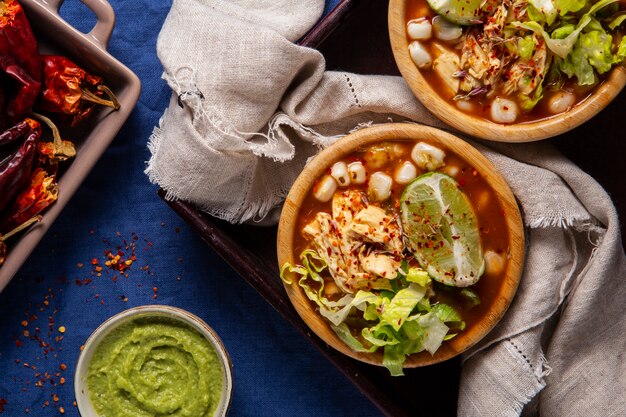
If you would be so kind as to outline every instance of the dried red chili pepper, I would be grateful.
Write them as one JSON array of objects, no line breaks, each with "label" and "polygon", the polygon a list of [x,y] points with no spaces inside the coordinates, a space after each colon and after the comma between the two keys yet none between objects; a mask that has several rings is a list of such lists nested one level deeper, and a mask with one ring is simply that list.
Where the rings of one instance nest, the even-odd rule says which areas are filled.
[{"label": "dried red chili pepper", "polygon": [[6,145],[11,143],[23,137],[24,133],[32,129],[29,119],[26,119],[5,130],[0,136],[0,146]]},{"label": "dried red chili pepper", "polygon": [[[119,109],[119,104],[114,94],[109,88],[102,84],[103,81],[101,77],[89,74],[66,57],[53,55],[42,55],[44,77],[43,78],[42,93],[36,105],[38,110],[56,113],[61,113],[68,116],[70,125],[75,126],[91,113],[96,104],[110,107],[116,110]],[[108,99],[102,98],[103,93],[107,95]]]},{"label": "dried red chili pepper", "polygon": [[19,136],[27,136],[19,148],[12,155],[0,164],[0,213],[12,202],[14,198],[23,188],[26,184],[30,176],[38,143],[41,137],[41,127],[37,121],[30,119],[24,120],[28,124],[29,128],[23,130],[15,129]]},{"label": "dried red chili pepper", "polygon": [[0,230],[9,230],[23,223],[34,216],[39,214],[58,199],[58,185],[56,181],[56,176],[47,172],[42,168],[37,168],[32,174],[30,178],[30,185],[18,195],[5,220],[0,228]]},{"label": "dried red chili pepper", "polygon": [[23,10],[17,0],[0,0],[0,69],[6,73],[17,85],[9,85],[10,90],[15,87],[15,91],[8,91],[12,98],[7,104],[6,112],[13,123],[21,119],[31,110],[39,93],[41,85],[41,64],[36,41],[29,23]]},{"label": "dried red chili pepper", "polygon": [[7,120],[8,115],[6,113],[6,102],[7,90],[4,82],[0,82],[0,131],[4,131],[9,125],[8,118]]},{"label": "dried red chili pepper", "polygon": [[17,227],[11,231],[3,235],[0,235],[0,266],[5,262],[7,253],[7,248],[5,243],[7,239],[18,233],[22,231],[34,223],[41,220],[42,216],[35,216]]},{"label": "dried red chili pepper", "polygon": [[48,118],[42,115],[32,112],[31,111],[31,116],[35,117],[47,125],[51,130],[53,134],[53,142],[39,142],[38,147],[41,162],[47,165],[51,165],[55,166],[59,163],[75,156],[76,152],[73,142],[62,139],[59,131],[56,125]]}]

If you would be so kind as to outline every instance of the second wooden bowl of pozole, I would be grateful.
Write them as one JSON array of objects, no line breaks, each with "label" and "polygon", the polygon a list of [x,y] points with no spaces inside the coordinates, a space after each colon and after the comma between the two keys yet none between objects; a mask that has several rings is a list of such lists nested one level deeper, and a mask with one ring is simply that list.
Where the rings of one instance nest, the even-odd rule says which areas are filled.
[{"label": "second wooden bowl of pozole", "polygon": [[[527,13],[527,8],[507,8],[503,2],[494,3],[475,0],[390,0],[388,18],[389,32],[394,58],[402,75],[417,98],[437,117],[458,130],[479,138],[505,142],[527,142],[551,137],[567,132],[596,115],[618,95],[626,83],[626,70],[622,64],[626,53],[626,41],[622,41],[626,26],[620,16],[626,9],[626,5],[615,0],[590,1],[582,9],[565,13]],[[555,21],[548,26],[547,20]]]},{"label": "second wooden bowl of pozole", "polygon": [[438,129],[410,124],[388,124],[364,129],[348,135],[320,153],[305,168],[292,187],[282,210],[277,239],[278,260],[286,291],[298,314],[315,333],[332,347],[349,356],[368,363],[386,366],[393,375],[401,374],[403,368],[433,364],[453,357],[473,346],[493,328],[506,311],[518,286],[524,257],[522,221],[514,196],[496,168],[476,149],[457,137]]}]

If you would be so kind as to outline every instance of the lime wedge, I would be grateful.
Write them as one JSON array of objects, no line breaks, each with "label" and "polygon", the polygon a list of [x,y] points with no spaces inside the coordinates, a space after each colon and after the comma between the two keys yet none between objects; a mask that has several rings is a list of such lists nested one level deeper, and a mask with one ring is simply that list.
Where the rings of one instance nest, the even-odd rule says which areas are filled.
[{"label": "lime wedge", "polygon": [[421,267],[427,271],[431,277],[443,284],[460,287],[465,287],[476,283],[484,271],[484,261],[477,219],[470,201],[457,182],[451,177],[442,173],[433,171],[417,178],[405,187],[401,199],[401,219],[408,248],[415,256]]},{"label": "lime wedge", "polygon": [[461,25],[467,25],[476,24],[480,17],[481,12],[480,11],[483,0],[427,0],[429,5],[437,14],[454,23]]}]

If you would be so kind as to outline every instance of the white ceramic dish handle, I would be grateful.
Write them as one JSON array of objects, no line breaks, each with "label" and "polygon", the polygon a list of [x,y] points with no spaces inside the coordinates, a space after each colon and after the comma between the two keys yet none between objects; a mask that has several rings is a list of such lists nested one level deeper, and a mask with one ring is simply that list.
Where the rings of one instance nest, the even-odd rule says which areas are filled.
[{"label": "white ceramic dish handle", "polygon": [[[107,50],[109,41],[115,24],[115,14],[113,8],[107,0],[79,0],[96,15],[97,21],[95,25],[90,32],[86,33],[100,48]],[[57,14],[64,1],[65,0],[42,0],[42,1],[52,13]]]}]

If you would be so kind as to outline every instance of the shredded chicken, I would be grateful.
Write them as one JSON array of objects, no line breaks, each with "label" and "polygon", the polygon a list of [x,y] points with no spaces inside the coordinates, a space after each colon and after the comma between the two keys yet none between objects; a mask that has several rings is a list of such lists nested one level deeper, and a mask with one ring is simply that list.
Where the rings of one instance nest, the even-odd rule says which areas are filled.
[{"label": "shredded chicken", "polygon": [[450,98],[458,92],[460,80],[456,75],[460,69],[460,64],[458,55],[437,43],[433,43],[433,50],[436,57],[433,63],[433,70],[437,73],[449,90]]},{"label": "shredded chicken", "polygon": [[348,293],[353,293],[359,290],[384,289],[391,289],[389,280],[395,278],[400,265],[401,254],[404,249],[400,226],[396,218],[388,214],[381,208],[367,203],[362,192],[353,190],[335,193],[332,204],[332,216],[324,212],[317,213],[315,219],[304,227],[303,234],[312,241],[318,254],[326,261],[331,276],[339,288]]},{"label": "shredded chicken", "polygon": [[490,98],[499,93],[506,96],[518,93],[529,95],[541,85],[545,71],[550,59],[550,55],[543,40],[539,37],[535,36],[536,45],[531,59],[522,59],[517,53],[515,48],[511,48],[509,43],[517,43],[518,37],[505,36],[505,29],[508,23],[519,20],[524,20],[528,4],[526,0],[504,0],[500,2],[492,2],[492,6],[484,9],[492,11],[485,18],[483,28],[467,29],[460,53],[460,70],[457,74],[460,81],[458,93],[454,99],[463,99],[483,94]]},{"label": "shredded chicken", "polygon": [[547,61],[547,50],[544,40],[536,38],[537,45],[535,51],[531,59],[527,61],[519,60],[512,65],[507,73],[507,81],[502,84],[502,91],[507,95],[514,93],[518,91],[527,95],[534,91],[541,83],[543,79]]}]

